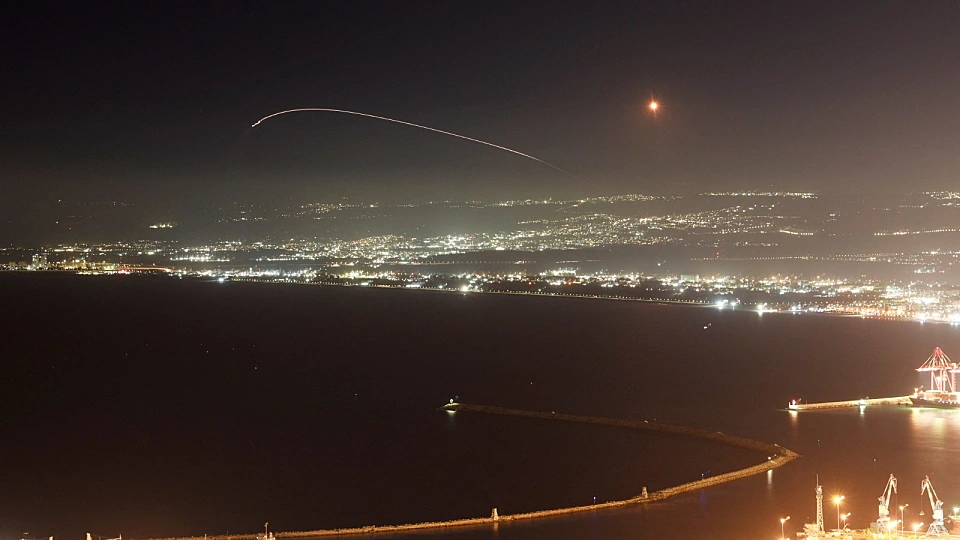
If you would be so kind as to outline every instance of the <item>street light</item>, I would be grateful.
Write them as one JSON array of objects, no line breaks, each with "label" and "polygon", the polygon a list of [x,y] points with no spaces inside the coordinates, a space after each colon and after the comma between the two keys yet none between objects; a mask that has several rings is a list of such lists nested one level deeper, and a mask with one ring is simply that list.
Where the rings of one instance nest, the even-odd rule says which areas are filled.
[{"label": "street light", "polygon": [[923,523],[921,522],[919,522],[914,524],[913,529],[916,537],[918,530],[922,527]]},{"label": "street light", "polygon": [[900,525],[900,535],[901,539],[903,537],[904,515],[904,509],[910,505],[906,502],[904,505],[900,505],[899,508],[901,514]]},{"label": "street light", "polygon": [[784,532],[784,525],[786,521],[790,519],[790,516],[788,516],[784,518],[780,518],[781,528],[781,540],[785,539]]},{"label": "street light", "polygon": [[840,530],[840,506],[845,497],[845,496],[840,495],[842,496],[836,496],[833,498],[833,502],[837,505],[838,518],[837,519],[837,529]]},{"label": "street light", "polygon": [[843,514],[840,516],[843,521],[843,529],[845,530],[847,526],[846,522],[847,518],[852,514],[849,512],[844,514]]}]

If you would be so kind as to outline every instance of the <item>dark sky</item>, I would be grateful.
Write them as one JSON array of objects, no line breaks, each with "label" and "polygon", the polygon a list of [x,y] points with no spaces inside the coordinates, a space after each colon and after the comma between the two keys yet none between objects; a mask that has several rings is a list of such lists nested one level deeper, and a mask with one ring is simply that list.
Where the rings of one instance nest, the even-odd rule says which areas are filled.
[{"label": "dark sky", "polygon": [[[960,1],[858,2],[357,2],[304,3],[158,2],[29,4],[26,12],[5,14],[3,57],[2,197],[8,209],[61,198],[179,204],[211,198],[263,200],[276,197],[398,199],[571,195],[763,188],[798,190],[868,190],[960,187]],[[282,116],[253,129],[251,123],[272,112],[299,106],[350,109],[419,123],[512,147],[558,165],[584,180],[580,183],[540,164],[480,145],[398,125],[342,115],[311,113]],[[656,120],[644,108],[652,95],[663,104]]]}]

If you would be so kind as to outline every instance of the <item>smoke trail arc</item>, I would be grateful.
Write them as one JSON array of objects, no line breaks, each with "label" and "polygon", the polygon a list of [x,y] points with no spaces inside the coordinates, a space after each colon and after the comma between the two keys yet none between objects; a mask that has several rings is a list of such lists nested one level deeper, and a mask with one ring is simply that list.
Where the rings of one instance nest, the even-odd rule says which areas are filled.
[{"label": "smoke trail arc", "polygon": [[347,114],[396,123],[442,134],[462,139],[481,144],[518,155],[535,161],[552,168],[575,180],[582,181],[581,179],[559,167],[536,157],[513,149],[478,139],[426,126],[400,120],[361,112],[327,108],[299,108],[277,112],[264,117],[250,126],[254,128],[267,120],[285,114],[300,112],[326,112]]}]

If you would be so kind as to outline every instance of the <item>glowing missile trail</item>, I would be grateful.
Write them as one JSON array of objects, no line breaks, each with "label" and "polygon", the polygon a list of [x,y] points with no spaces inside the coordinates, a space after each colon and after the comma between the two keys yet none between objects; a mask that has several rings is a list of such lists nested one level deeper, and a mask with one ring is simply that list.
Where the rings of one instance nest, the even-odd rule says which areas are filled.
[{"label": "glowing missile trail", "polygon": [[251,127],[256,127],[266,120],[280,115],[297,112],[326,112],[339,113],[359,116],[391,122],[422,129],[466,140],[485,145],[512,153],[538,162],[554,169],[576,180],[582,180],[570,173],[550,163],[531,155],[520,152],[516,150],[481,140],[458,134],[434,128],[400,120],[360,112],[344,110],[324,108],[300,108],[277,112],[264,117],[254,123]]}]

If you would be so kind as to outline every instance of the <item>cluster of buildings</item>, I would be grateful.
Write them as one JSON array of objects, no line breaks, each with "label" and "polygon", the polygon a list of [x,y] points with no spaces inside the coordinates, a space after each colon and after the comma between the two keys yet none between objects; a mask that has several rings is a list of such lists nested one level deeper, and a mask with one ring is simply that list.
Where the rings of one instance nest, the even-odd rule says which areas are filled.
[{"label": "cluster of buildings", "polygon": [[82,274],[139,273],[155,273],[159,270],[174,276],[197,276],[220,280],[383,287],[456,291],[462,293],[483,292],[587,297],[678,302],[707,305],[720,309],[745,309],[759,312],[832,313],[960,324],[960,286],[951,288],[917,282],[887,283],[877,280],[853,280],[823,277],[809,279],[793,276],[775,276],[763,278],[728,276],[616,274],[600,273],[583,274],[571,269],[557,269],[536,274],[471,272],[451,274],[415,273],[359,268],[351,265],[327,266],[266,267],[188,268],[146,266],[99,262],[68,261],[51,263],[42,255],[36,255],[30,263],[22,266],[5,265],[7,270],[72,271]]},{"label": "cluster of buildings", "polygon": [[[525,217],[472,232],[413,236],[394,226],[391,233],[343,235],[323,238],[300,235],[290,238],[259,234],[255,240],[222,240],[189,244],[172,238],[170,231],[157,232],[160,238],[91,244],[80,243],[49,245],[39,252],[0,248],[0,262],[4,252],[20,252],[0,269],[23,271],[68,271],[93,274],[156,271],[231,279],[269,280],[473,291],[617,297],[692,302],[759,311],[828,312],[960,323],[960,289],[947,285],[960,251],[936,250],[901,252],[892,250],[863,253],[823,247],[827,237],[844,236],[834,231],[838,213],[824,206],[812,192],[749,192],[701,193],[694,202],[678,196],[623,195],[572,200],[532,199],[491,202],[431,202],[407,205],[340,203],[314,203],[283,209],[238,204],[217,209],[220,223],[290,220],[370,220],[410,208],[431,207],[455,212],[516,207],[509,215]],[[653,275],[596,273],[559,267],[531,275],[527,269],[515,273],[479,272],[484,264],[498,263],[500,267],[550,267],[531,254],[614,248],[626,246],[666,248],[687,263],[676,268],[710,268],[733,260],[742,268],[737,275]],[[812,263],[814,273],[835,264],[897,268],[900,279],[870,280],[861,272],[831,272],[859,278],[802,278],[795,275],[755,278],[763,264],[780,263],[792,273],[799,263]],[[866,237],[960,232],[958,228],[945,226],[934,229],[908,228],[862,232]],[[941,206],[960,200],[960,192],[928,192],[903,202]],[[473,268],[469,273],[402,273],[398,269]],[[820,218],[798,215],[797,209],[813,203]],[[150,229],[177,229],[176,221],[164,221],[151,224]],[[659,212],[638,211],[647,204],[658,205]]]},{"label": "cluster of buildings", "polygon": [[[711,305],[721,309],[750,309],[762,312],[802,312],[831,313],[960,323],[960,287],[949,288],[921,283],[885,283],[875,280],[851,280],[821,277],[810,279],[788,276],[757,278],[729,276],[610,274],[581,275],[571,270],[556,270],[533,275],[522,274],[488,274],[426,275],[353,270],[340,274],[328,274],[312,278],[331,284],[366,286],[372,285],[457,290],[463,292],[502,292],[604,297],[643,300],[692,302]],[[285,279],[295,280],[295,276],[289,275]]]}]

